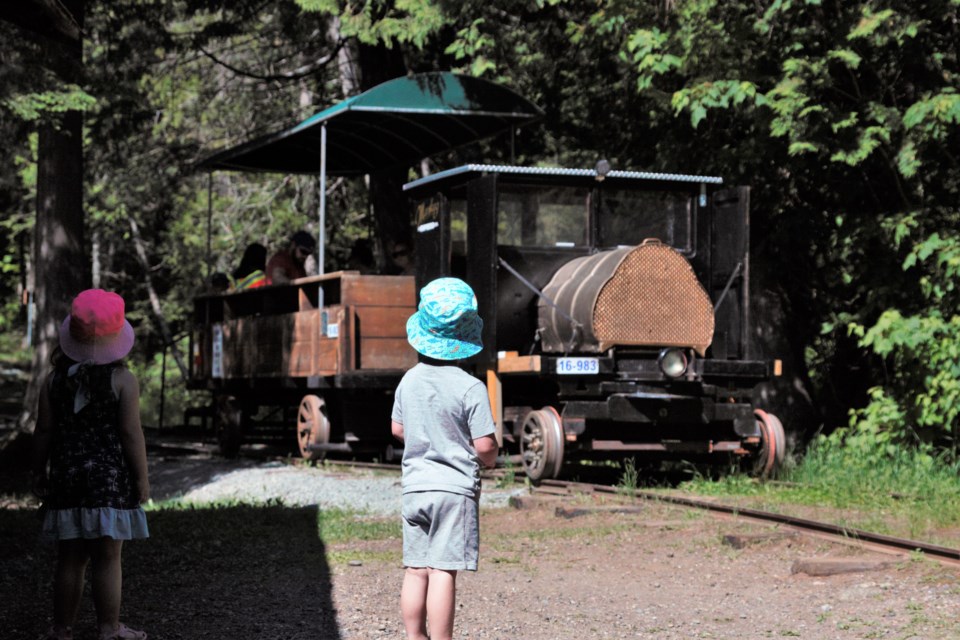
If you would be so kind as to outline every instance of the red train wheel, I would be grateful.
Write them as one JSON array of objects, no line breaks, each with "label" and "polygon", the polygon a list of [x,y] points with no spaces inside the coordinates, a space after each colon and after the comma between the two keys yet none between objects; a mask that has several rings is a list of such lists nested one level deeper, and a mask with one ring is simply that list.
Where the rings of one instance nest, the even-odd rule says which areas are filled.
[{"label": "red train wheel", "polygon": [[317,444],[325,444],[329,442],[330,425],[324,400],[319,396],[310,394],[303,397],[300,404],[297,417],[297,441],[302,458],[309,460],[319,460],[323,458],[324,452],[310,449],[310,445]]},{"label": "red train wheel", "polygon": [[760,448],[754,466],[754,475],[765,478],[772,477],[782,466],[785,458],[786,438],[782,424],[775,415],[756,408],[754,412],[761,434]]}]

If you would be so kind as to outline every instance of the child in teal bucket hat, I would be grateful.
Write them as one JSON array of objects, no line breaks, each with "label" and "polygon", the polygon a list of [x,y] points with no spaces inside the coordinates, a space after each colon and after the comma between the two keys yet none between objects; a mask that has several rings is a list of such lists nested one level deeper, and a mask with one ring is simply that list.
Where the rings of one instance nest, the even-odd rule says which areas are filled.
[{"label": "child in teal bucket hat", "polygon": [[479,538],[480,465],[494,467],[498,449],[494,422],[485,385],[456,364],[482,351],[482,321],[478,314],[476,296],[468,284],[460,279],[447,277],[434,280],[421,289],[419,309],[407,321],[408,342],[421,354],[420,362],[405,374],[396,391],[391,424],[393,435],[404,442],[402,488],[403,561],[405,572],[401,594],[401,611],[408,640],[440,640],[452,638],[455,607],[456,579],[458,570],[477,570]]},{"label": "child in teal bucket hat", "polygon": [[444,361],[465,359],[478,353],[482,348],[482,331],[483,323],[477,312],[477,299],[472,289],[465,281],[451,277],[444,277],[432,281],[421,290],[419,309],[409,318],[406,326],[409,343],[421,354],[430,358]]}]

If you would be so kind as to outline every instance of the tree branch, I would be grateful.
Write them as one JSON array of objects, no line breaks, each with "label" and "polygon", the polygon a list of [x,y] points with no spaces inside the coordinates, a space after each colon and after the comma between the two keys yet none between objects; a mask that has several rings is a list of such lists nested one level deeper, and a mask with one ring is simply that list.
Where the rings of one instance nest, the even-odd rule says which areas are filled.
[{"label": "tree branch", "polygon": [[170,346],[173,358],[184,380],[188,379],[188,372],[179,349],[173,339],[172,333],[166,321],[164,313],[150,275],[151,270],[139,228],[133,216],[129,216],[128,220],[137,256],[144,270],[145,281],[151,306],[160,328],[165,343]]},{"label": "tree branch", "polygon": [[289,73],[266,75],[243,70],[228,63],[207,50],[200,44],[196,45],[201,53],[217,64],[238,75],[264,81],[289,80],[297,80],[311,75],[331,62],[336,56],[343,44],[343,39],[337,41],[332,51],[327,55],[311,64],[303,66]]}]

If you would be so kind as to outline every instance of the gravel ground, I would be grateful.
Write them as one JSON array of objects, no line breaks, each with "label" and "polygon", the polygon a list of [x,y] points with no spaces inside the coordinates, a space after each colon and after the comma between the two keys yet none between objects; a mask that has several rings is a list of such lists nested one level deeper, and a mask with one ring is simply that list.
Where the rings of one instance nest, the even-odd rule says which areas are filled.
[{"label": "gravel ground", "polygon": [[[289,506],[300,507],[316,505],[322,508],[337,508],[357,510],[374,515],[400,515],[401,490],[399,474],[389,471],[369,471],[332,467],[313,467],[274,461],[262,463],[248,462],[233,463],[200,457],[192,459],[171,458],[155,465],[152,482],[154,501],[177,497],[192,504],[230,501],[260,503],[274,501]],[[509,490],[497,489],[490,481],[485,481],[481,496],[481,506],[488,508],[505,507],[511,496],[527,493],[522,487]],[[196,480],[183,485],[183,479],[196,476]]]}]

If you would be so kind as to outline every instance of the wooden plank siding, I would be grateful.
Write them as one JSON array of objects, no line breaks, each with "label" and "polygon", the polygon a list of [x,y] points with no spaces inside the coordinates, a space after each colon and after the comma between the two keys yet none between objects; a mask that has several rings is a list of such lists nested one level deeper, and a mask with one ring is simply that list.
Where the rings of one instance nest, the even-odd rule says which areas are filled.
[{"label": "wooden plank siding", "polygon": [[353,334],[357,336],[354,351],[354,370],[407,369],[417,364],[417,354],[406,341],[406,321],[416,309],[416,300],[413,276],[384,276],[372,279],[368,276],[344,277],[343,287],[344,303],[351,305],[354,316]]},{"label": "wooden plank siding", "polygon": [[[416,353],[406,341],[406,321],[415,310],[415,284],[412,276],[369,276],[351,271],[297,280],[293,283],[227,294],[221,300],[197,299],[195,342],[198,350],[192,378],[211,378],[213,327],[219,323],[223,334],[223,379],[237,379],[330,376],[358,371],[404,370],[417,363]],[[208,307],[219,303],[224,309],[217,322],[203,320],[211,318]],[[316,308],[319,288],[324,290],[324,307]]]}]

